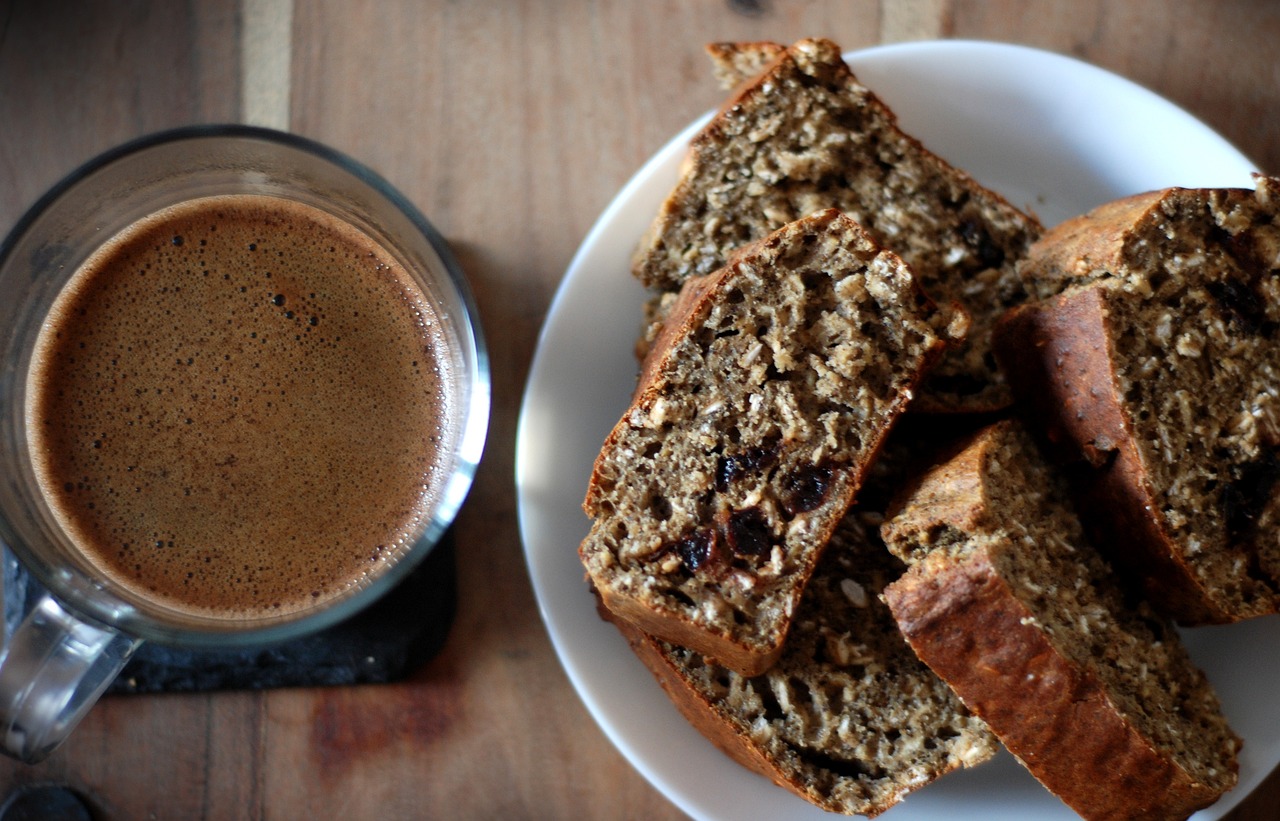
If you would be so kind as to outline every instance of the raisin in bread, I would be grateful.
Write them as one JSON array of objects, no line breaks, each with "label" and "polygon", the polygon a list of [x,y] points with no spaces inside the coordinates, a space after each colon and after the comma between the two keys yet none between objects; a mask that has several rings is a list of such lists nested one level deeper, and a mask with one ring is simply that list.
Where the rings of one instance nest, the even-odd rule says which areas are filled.
[{"label": "raisin in bread", "polygon": [[1122,569],[1143,580],[1147,595],[1159,608],[1185,623],[1226,622],[1276,612],[1280,597],[1280,179],[1259,178],[1256,191],[1170,189],[1127,198],[1060,225],[1036,245],[1026,263],[1031,278],[1062,293],[1015,310],[998,326],[996,352],[1035,424],[1054,446],[1055,458],[1078,463],[1085,524]]},{"label": "raisin in bread", "polygon": [[1001,311],[1026,297],[1014,265],[1040,231],[1040,224],[932,153],[897,127],[895,116],[847,67],[836,45],[826,40],[804,40],[789,48],[752,43],[739,46],[720,44],[711,50],[720,75],[731,80],[772,57],[764,71],[740,89],[693,140],[680,179],[637,251],[633,271],[655,294],[648,312],[654,328],[660,326],[664,297],[689,278],[720,268],[733,250],[815,210],[832,207],[845,211],[912,266],[929,295],[941,305],[960,304],[973,322],[969,341],[949,353],[926,384],[918,410],[988,410],[1008,405],[1009,393],[989,353],[989,328]]},{"label": "raisin in bread", "polygon": [[1063,487],[1018,424],[1006,421],[979,433],[967,448],[926,474],[891,511],[881,533],[893,551],[913,564],[907,573],[886,587],[885,598],[910,645],[1049,790],[1086,819],[1182,818],[1215,800],[1236,783],[1239,741],[1223,719],[1216,694],[1188,656],[1171,623],[1158,617],[1146,604],[1129,602],[1100,554],[1088,544]]},{"label": "raisin in bread", "polygon": [[910,400],[918,381],[946,344],[933,324],[941,318],[901,259],[879,248],[856,223],[832,210],[794,222],[744,250],[720,272],[688,281],[644,367],[633,402],[606,440],[594,468],[583,509],[595,521],[579,553],[605,605],[618,616],[663,639],[707,655],[747,676],[763,672],[777,659],[801,593],[835,525],[843,515],[884,436]]},{"label": "raisin in bread", "polygon": [[951,690],[922,664],[905,642],[879,595],[886,583],[902,573],[902,564],[885,550],[876,533],[877,518],[855,509],[840,523],[806,590],[782,658],[761,676],[747,677],[706,661],[698,653],[657,640],[622,622],[618,627],[689,722],[736,761],[829,812],[874,816],[900,801],[903,796],[960,767],[974,766],[991,758],[999,745],[981,721],[970,714]]}]

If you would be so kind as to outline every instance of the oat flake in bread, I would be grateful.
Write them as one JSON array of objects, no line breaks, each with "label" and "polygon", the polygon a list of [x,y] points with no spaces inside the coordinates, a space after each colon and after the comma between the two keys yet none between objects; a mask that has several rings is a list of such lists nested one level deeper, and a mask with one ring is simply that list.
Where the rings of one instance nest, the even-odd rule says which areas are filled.
[{"label": "oat flake in bread", "polygon": [[1026,299],[1014,265],[1041,230],[1039,223],[940,158],[898,128],[894,114],[850,71],[835,43],[813,38],[788,47],[762,43],[718,44],[710,48],[719,76],[732,82],[763,65],[765,69],[744,84],[692,141],[679,181],[637,251],[633,273],[654,292],[648,311],[651,327],[659,327],[668,297],[689,277],[708,273],[722,266],[733,250],[819,208],[842,209],[910,265],[931,297],[941,305],[959,304],[973,321],[968,342],[949,352],[926,384],[914,409],[941,411],[995,410],[1010,403],[1009,392],[989,353],[989,329],[1001,311]]},{"label": "oat flake in bread", "polygon": [[1064,488],[1018,423],[1006,421],[980,432],[965,449],[924,476],[891,511],[881,533],[891,548],[913,566],[884,590],[887,603],[912,648],[1049,790],[1085,819],[1180,819],[1211,803],[1236,784],[1239,741],[1222,717],[1218,699],[1200,670],[1191,661],[1172,626],[1143,603],[1130,603],[1100,554],[1087,543]]},{"label": "oat flake in bread", "polygon": [[1120,568],[1140,580],[1150,601],[1184,624],[1227,622],[1276,612],[1280,599],[1280,179],[1259,177],[1256,189],[1166,189],[1116,201],[1058,226],[1035,245],[1025,265],[1030,281],[1061,292],[1012,311],[995,332],[996,353],[1027,410],[1027,420],[1051,442],[1054,459],[1077,464],[1085,525]]},{"label": "oat flake in bread", "polygon": [[736,254],[732,262],[716,273],[688,281],[646,362],[632,403],[608,437],[597,459],[583,507],[594,523],[578,552],[607,609],[655,636],[703,654],[744,675],[759,675],[777,660],[802,591],[834,527],[843,516],[885,435],[946,343],[935,325],[944,319],[899,257],[880,248],[856,223],[832,209],[794,222]]},{"label": "oat flake in bread", "polygon": [[953,692],[922,663],[904,641],[879,593],[887,582],[901,574],[903,566],[878,539],[875,514],[855,509],[839,525],[802,598],[783,656],[771,670],[754,678],[708,663],[699,654],[649,637],[624,622],[617,625],[688,721],[736,761],[829,812],[875,816],[899,802],[907,794],[958,768],[978,765],[992,757],[999,746],[983,722],[969,713]]}]

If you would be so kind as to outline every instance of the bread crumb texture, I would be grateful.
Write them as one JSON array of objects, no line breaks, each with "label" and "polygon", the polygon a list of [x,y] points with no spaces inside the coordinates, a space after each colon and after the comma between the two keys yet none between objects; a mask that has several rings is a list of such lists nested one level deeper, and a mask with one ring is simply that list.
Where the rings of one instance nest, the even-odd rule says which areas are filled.
[{"label": "bread crumb texture", "polygon": [[940,306],[959,306],[971,319],[968,342],[949,353],[926,385],[921,406],[936,410],[992,409],[1009,403],[1008,391],[989,353],[990,326],[1004,309],[1027,297],[1014,266],[1041,230],[1040,224],[929,151],[898,128],[893,113],[849,70],[834,42],[804,39],[788,49],[765,49],[761,44],[719,45],[712,52],[720,71],[734,77],[734,65],[756,66],[771,58],[763,72],[743,86],[694,140],[681,178],[638,250],[633,271],[661,299],[661,293],[677,290],[687,278],[706,274],[724,265],[733,250],[803,216],[829,207],[844,211],[911,265],[925,289]]},{"label": "bread crumb texture", "polygon": [[1090,459],[1103,467],[1114,451],[1132,447],[1135,464],[1150,492],[1150,512],[1177,562],[1186,567],[1221,622],[1275,612],[1280,599],[1280,290],[1280,180],[1259,177],[1257,191],[1170,189],[1122,201],[1068,223],[1045,238],[1028,263],[1028,274],[1062,292],[1050,298],[1044,311],[1091,288],[1102,291],[1109,384],[1092,384],[1079,389],[1115,396],[1122,410],[1127,440],[1084,443],[1103,451]]},{"label": "bread crumb texture", "polygon": [[[1173,627],[1146,604],[1128,597],[1103,558],[1087,541],[1061,479],[1043,462],[1029,436],[1016,423],[1004,422],[981,433],[959,457],[934,469],[892,513],[882,532],[891,549],[915,563],[908,575],[890,587],[889,602],[913,647],[991,727],[1011,751],[1053,792],[1086,818],[1180,818],[1213,801],[1236,783],[1238,740],[1223,717],[1217,697],[1200,670],[1194,666]],[[964,641],[946,641],[946,633],[968,635]]]},{"label": "bread crumb texture", "polygon": [[704,661],[699,654],[668,645],[662,648],[668,659],[726,720],[731,722],[778,768],[789,788],[830,812],[873,816],[900,801],[904,795],[957,768],[978,765],[992,757],[998,747],[994,736],[919,659],[901,636],[878,592],[902,570],[856,511],[842,522],[805,594],[781,660],[766,673],[751,679]]},{"label": "bread crumb texture", "polygon": [[748,249],[720,272],[689,282],[658,346],[651,353],[635,399],[608,438],[598,458],[584,507],[594,522],[579,554],[606,603],[626,602],[654,618],[643,626],[665,638],[689,643],[693,633],[711,644],[694,646],[732,665],[731,647],[758,658],[779,652],[806,580],[891,424],[913,395],[914,386],[943,345],[932,328],[938,313],[899,258],[880,249],[851,219],[830,210],[791,224]]},{"label": "bread crumb texture", "polygon": [[[879,538],[880,510],[859,505],[841,521],[807,588],[780,661],[765,674],[749,677],[708,662],[698,653],[633,633],[629,638],[687,716],[736,759],[829,812],[874,816],[897,803],[908,793],[957,768],[977,765],[992,758],[999,745],[984,723],[970,713],[956,695],[918,659],[902,637],[880,595],[885,585],[900,575],[904,566],[885,549]],[[872,487],[871,498],[885,496]]]}]

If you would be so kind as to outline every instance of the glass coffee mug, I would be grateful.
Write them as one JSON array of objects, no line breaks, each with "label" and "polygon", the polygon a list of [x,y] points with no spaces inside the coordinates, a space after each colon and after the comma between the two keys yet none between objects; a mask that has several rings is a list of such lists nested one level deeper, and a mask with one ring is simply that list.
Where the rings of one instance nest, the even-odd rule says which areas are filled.
[{"label": "glass coffee mug", "polygon": [[[459,268],[442,239],[417,210],[376,174],[332,150],[289,134],[243,126],[209,126],[167,132],[125,145],[87,164],[58,185],[24,216],[0,248],[0,461],[0,536],[20,562],[48,591],[13,634],[0,657],[0,741],[5,752],[28,763],[43,759],[66,738],[143,641],[203,649],[240,648],[296,638],[346,619],[394,586],[432,549],[454,517],[470,487],[486,436],[490,397],[488,360],[475,307]],[[428,303],[437,328],[432,349],[441,390],[450,397],[431,436],[432,469],[422,477],[422,506],[393,549],[337,592],[287,613],[216,614],[177,606],[105,571],[76,540],[86,538],[57,514],[40,479],[30,423],[31,373],[40,335],[68,281],[108,239],[156,213],[204,198],[259,195],[309,206],[358,231],[401,264]]]}]

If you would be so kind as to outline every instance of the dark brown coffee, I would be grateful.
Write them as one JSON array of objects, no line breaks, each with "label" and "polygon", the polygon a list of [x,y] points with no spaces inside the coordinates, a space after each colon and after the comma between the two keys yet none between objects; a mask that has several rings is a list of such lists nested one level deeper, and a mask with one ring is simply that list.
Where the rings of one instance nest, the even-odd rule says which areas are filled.
[{"label": "dark brown coffee", "polygon": [[439,491],[450,401],[443,337],[431,303],[393,255],[365,234],[318,209],[282,199],[244,195],[194,200],[143,219],[107,243],[80,268],[63,291],[42,331],[29,376],[28,428],[38,479],[52,511],[85,558],[140,599],[202,616],[237,619],[289,614],[328,600],[382,572],[412,542]]}]

